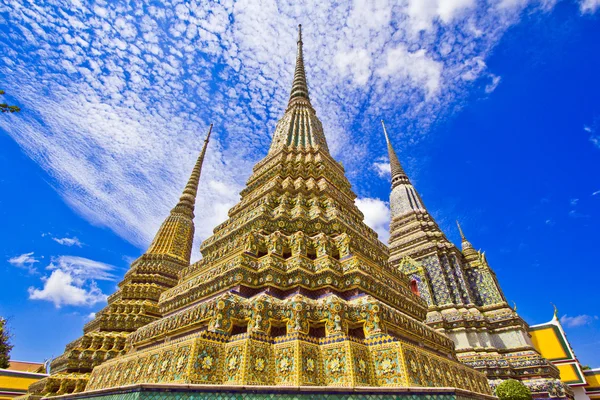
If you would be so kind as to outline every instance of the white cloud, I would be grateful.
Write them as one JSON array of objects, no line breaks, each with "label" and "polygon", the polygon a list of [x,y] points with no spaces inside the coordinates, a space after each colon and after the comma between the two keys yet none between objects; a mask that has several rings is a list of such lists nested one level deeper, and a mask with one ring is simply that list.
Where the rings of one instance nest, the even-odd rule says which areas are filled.
[{"label": "white cloud", "polygon": [[593,13],[599,9],[600,7],[600,0],[581,0],[580,3],[580,11],[583,13]]},{"label": "white cloud", "polygon": [[407,12],[410,18],[412,30],[416,32],[423,30],[429,30],[433,28],[434,22],[437,18],[446,24],[450,23],[453,19],[465,11],[475,6],[475,0],[408,0]]},{"label": "white cloud", "polygon": [[408,80],[420,85],[425,85],[426,96],[430,97],[438,93],[441,88],[441,78],[443,65],[441,62],[435,61],[427,55],[425,49],[420,49],[411,53],[405,46],[401,45],[388,51],[386,55],[386,64],[377,70],[378,75],[387,78],[391,78],[395,80]]},{"label": "white cloud", "polygon": [[574,198],[570,199],[570,205],[574,207],[575,206],[578,204],[579,200],[578,198]]},{"label": "white cloud", "polygon": [[365,217],[364,222],[369,226],[376,231],[379,236],[379,240],[386,243],[389,238],[390,208],[388,203],[376,198],[357,198],[355,202],[357,206],[364,215]]},{"label": "white cloud", "polygon": [[371,75],[371,58],[369,52],[364,49],[354,49],[344,52],[340,52],[335,55],[334,61],[336,66],[343,75],[349,75],[356,84],[361,85],[365,85],[368,81]]},{"label": "white cloud", "polygon": [[88,320],[92,320],[96,317],[96,313],[94,312],[92,312],[88,314],[87,317]]},{"label": "white cloud", "polygon": [[[600,123],[600,118],[596,118],[591,126],[588,125],[584,125],[583,130],[590,134],[589,141],[596,147],[600,149],[600,134],[598,134],[598,129],[597,129]],[[600,0],[599,0],[599,4],[600,4]]]},{"label": "white cloud", "polygon": [[90,306],[106,300],[106,296],[97,285],[97,280],[112,281],[116,278],[112,273],[114,266],[85,258],[72,256],[61,256],[52,260],[51,264],[46,269],[52,273],[42,278],[43,285],[41,289],[29,287],[29,299],[51,301],[58,309],[64,305],[81,306]]},{"label": "white cloud", "polygon": [[574,317],[570,317],[565,314],[560,319],[560,321],[564,326],[572,328],[581,326],[588,325],[594,320],[599,318],[596,316],[584,315],[586,314],[576,316]]},{"label": "white cloud", "polygon": [[600,190],[593,192],[592,195],[593,196],[600,194]]},{"label": "white cloud", "polygon": [[374,163],[373,162],[373,166],[376,171],[378,176],[382,178],[391,175],[391,167],[390,163],[386,161],[381,160]]},{"label": "white cloud", "polygon": [[71,237],[73,238],[66,237],[62,238],[52,237],[52,240],[62,245],[68,246],[69,247],[73,246],[82,247],[82,244],[77,237]]},{"label": "white cloud", "polygon": [[502,77],[491,74],[491,81],[490,83],[486,85],[485,90],[486,93],[491,93],[496,89],[499,84],[501,80],[501,78]]},{"label": "white cloud", "polygon": [[34,256],[34,252],[30,252],[26,253],[8,259],[8,262],[15,267],[25,269],[29,271],[29,273],[35,273],[36,271],[35,264],[40,261]]}]

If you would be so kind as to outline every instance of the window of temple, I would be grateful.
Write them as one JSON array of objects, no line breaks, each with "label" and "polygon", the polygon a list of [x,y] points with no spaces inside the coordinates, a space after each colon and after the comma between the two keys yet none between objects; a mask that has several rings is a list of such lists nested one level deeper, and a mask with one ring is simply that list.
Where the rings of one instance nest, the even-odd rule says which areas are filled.
[{"label": "window of temple", "polygon": [[341,259],[340,258],[340,255],[339,250],[336,246],[332,246],[331,251],[331,257],[337,260]]},{"label": "window of temple", "polygon": [[264,256],[268,254],[266,246],[263,245],[265,244],[261,244],[260,246],[259,244],[257,256],[259,258]]},{"label": "window of temple", "polygon": [[307,257],[312,260],[315,260],[317,257],[316,253],[316,249],[311,245],[307,247]]},{"label": "window of temple", "polygon": [[311,323],[309,327],[309,336],[316,338],[324,338],[326,335],[324,323],[316,324]]},{"label": "window of temple", "polygon": [[292,255],[292,254],[291,250],[289,246],[285,246],[283,249],[282,259],[287,259],[291,257]]},{"label": "window of temple", "polygon": [[231,335],[235,335],[242,334],[247,332],[247,328],[248,324],[243,322],[238,322],[240,323],[236,323],[232,328]]},{"label": "window of temple", "polygon": [[414,279],[410,281],[410,288],[413,293],[419,296],[420,296],[420,294],[418,286],[418,282]]},{"label": "window of temple", "polygon": [[348,336],[351,336],[360,339],[365,339],[364,328],[364,323],[353,327],[349,326],[348,329]]},{"label": "window of temple", "polygon": [[285,324],[280,326],[274,325],[272,325],[270,331],[270,336],[273,337],[285,336],[287,333],[287,329]]}]

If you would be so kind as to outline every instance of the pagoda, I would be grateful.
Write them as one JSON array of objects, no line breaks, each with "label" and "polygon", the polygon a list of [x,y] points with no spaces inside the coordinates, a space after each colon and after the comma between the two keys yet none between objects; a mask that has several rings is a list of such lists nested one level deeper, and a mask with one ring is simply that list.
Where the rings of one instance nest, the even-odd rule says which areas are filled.
[{"label": "pagoda", "polygon": [[108,305],[98,312],[93,319],[84,326],[84,335],[68,344],[63,354],[52,361],[50,369],[51,375],[29,386],[27,397],[37,398],[83,391],[86,387],[91,371],[104,362],[125,353],[126,339],[130,333],[147,324],[160,318],[159,299],[162,292],[177,285],[179,272],[189,266],[194,232],[194,211],[201,170],[212,129],[211,125],[202,149],[179,201],[162,224],[148,250],[131,264],[130,268],[118,286],[118,290],[107,299]]},{"label": "pagoda", "polygon": [[[492,399],[490,386],[484,374],[458,361],[453,340],[425,324],[428,312],[428,301],[411,291],[409,278],[390,262],[388,248],[378,240],[376,233],[364,223],[342,165],[331,157],[321,123],[310,101],[304,68],[301,29],[297,41],[297,57],[289,103],[275,130],[267,156],[255,166],[237,205],[230,209],[227,220],[215,228],[213,234],[201,244],[202,260],[188,264],[192,235],[169,226],[170,241],[151,245],[165,258],[156,261],[155,278],[161,283],[148,305],[151,317],[123,332],[124,343],[115,355],[94,366],[84,392],[70,395],[74,398],[121,398],[132,392],[138,398],[166,399],[209,398],[320,398],[389,399],[425,397],[433,399]],[[178,257],[167,250],[176,247],[185,257]],[[187,211],[194,199],[184,193]],[[125,277],[132,283],[134,267]],[[163,268],[167,252],[170,268]],[[189,228],[191,214],[186,211],[185,216]],[[107,309],[113,310],[114,294]],[[110,318],[110,311],[98,313]]]},{"label": "pagoda", "polygon": [[457,223],[462,241],[462,251],[449,241],[425,207],[421,198],[403,169],[389,139],[385,126],[382,120],[383,129],[387,145],[391,171],[391,187],[390,202],[391,216],[389,246],[390,255],[389,262],[392,267],[401,271],[409,278],[411,287],[428,305],[426,324],[437,331],[445,334],[455,342],[458,360],[486,374],[493,388],[504,379],[521,379],[532,391],[534,398],[554,397],[559,398],[573,397],[571,389],[560,381],[559,371],[553,364],[541,356],[532,343],[528,324],[508,305],[495,274],[488,263],[484,252],[475,250]]}]

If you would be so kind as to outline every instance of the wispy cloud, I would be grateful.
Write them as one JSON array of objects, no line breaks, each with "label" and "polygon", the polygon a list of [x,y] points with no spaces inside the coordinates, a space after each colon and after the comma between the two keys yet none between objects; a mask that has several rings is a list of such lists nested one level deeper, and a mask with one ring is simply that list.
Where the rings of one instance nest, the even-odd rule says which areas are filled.
[{"label": "wispy cloud", "polygon": [[387,177],[391,175],[391,167],[389,162],[387,158],[383,157],[380,157],[377,161],[373,163],[373,167],[375,170],[378,176],[381,178]]},{"label": "wispy cloud", "polygon": [[501,77],[496,75],[490,74],[490,83],[488,83],[485,87],[485,92],[489,94],[493,92],[501,82]]},{"label": "wispy cloud", "polygon": [[97,280],[112,281],[116,279],[112,272],[116,269],[111,265],[82,257],[66,256],[55,257],[45,270],[51,271],[50,275],[42,277],[43,285],[42,289],[33,287],[29,288],[29,298],[33,300],[43,300],[51,302],[58,308],[65,305],[82,306],[90,306],[106,300],[106,296],[97,285]]},{"label": "wispy cloud", "polygon": [[592,195],[593,196],[599,195],[600,194],[600,190],[593,192]]},{"label": "wispy cloud", "polygon": [[377,232],[380,241],[386,243],[389,238],[390,208],[388,203],[376,198],[357,198],[355,202],[357,206],[364,215],[365,219],[364,220],[367,225]]},{"label": "wispy cloud", "polygon": [[584,314],[573,317],[571,317],[565,314],[560,319],[561,324],[567,327],[573,328],[591,324],[593,321],[599,318],[596,316],[592,316]]},{"label": "wispy cloud", "polygon": [[383,143],[363,132],[370,132],[382,114],[410,140],[419,140],[432,124],[446,117],[478,81],[489,82],[484,90],[492,91],[500,80],[486,66],[485,60],[506,31],[518,21],[524,9],[548,9],[548,1],[505,0],[500,3],[465,0],[354,1],[329,4],[287,0],[258,2],[244,0],[203,5],[169,0],[161,2],[142,0],[128,3],[47,2],[31,8],[17,1],[0,6],[4,24],[12,28],[0,37],[0,67],[9,72],[3,82],[26,113],[1,119],[0,125],[53,179],[53,184],[70,206],[94,224],[106,226],[139,247],[147,247],[158,227],[176,201],[192,167],[210,121],[216,126],[205,162],[198,201],[195,257],[199,242],[210,235],[214,226],[226,218],[255,162],[264,155],[276,121],[284,109],[292,78],[297,21],[305,23],[305,58],[313,102],[323,122],[330,149],[342,162],[358,186],[382,170],[363,171],[362,166],[372,164],[369,154],[382,154]]},{"label": "wispy cloud", "polygon": [[82,243],[80,241],[77,237],[71,237],[73,238],[66,237],[62,238],[52,237],[52,240],[62,245],[68,246],[69,247],[73,246],[82,247]]},{"label": "wispy cloud", "polygon": [[580,9],[582,13],[591,13],[589,14],[596,12],[600,7],[600,0],[581,0],[580,3]]},{"label": "wispy cloud", "polygon": [[[600,118],[596,117],[592,125],[584,125],[584,131],[590,134],[589,139],[592,144],[596,147],[600,149],[600,135],[598,132],[598,127],[600,124]],[[596,5],[600,5],[600,0],[594,0],[591,2],[596,2]]]},{"label": "wispy cloud", "polygon": [[18,268],[24,269],[28,271],[29,273],[33,274],[37,272],[35,265],[40,260],[34,257],[34,252],[28,252],[30,253],[25,253],[8,259],[8,263]]},{"label": "wispy cloud", "polygon": [[571,208],[568,213],[569,217],[574,218],[588,218],[591,216],[590,215],[582,213],[576,209],[579,202],[579,198],[571,198],[569,202]]}]

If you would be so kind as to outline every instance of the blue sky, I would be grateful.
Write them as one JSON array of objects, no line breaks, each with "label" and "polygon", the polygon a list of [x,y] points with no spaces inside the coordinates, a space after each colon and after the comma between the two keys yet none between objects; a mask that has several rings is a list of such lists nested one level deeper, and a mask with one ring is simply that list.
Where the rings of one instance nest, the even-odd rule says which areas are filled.
[{"label": "blue sky", "polygon": [[282,114],[291,83],[297,22],[304,26],[306,64],[311,97],[323,124],[333,156],[344,164],[368,223],[387,241],[389,170],[379,119],[384,117],[400,158],[428,208],[450,239],[460,243],[453,220],[459,219],[472,245],[484,249],[505,293],[530,325],[549,321],[555,304],[574,350],[584,365],[600,366],[600,312],[595,289],[599,278],[597,254],[600,220],[600,106],[599,1],[453,0],[356,2],[333,6],[320,2],[259,2],[183,3],[178,1],[88,2],[74,0],[67,6],[55,0],[40,4],[0,2],[0,81],[8,102],[21,106],[22,113],[0,117],[0,279],[5,283],[0,294],[0,314],[10,318],[16,359],[39,361],[62,353],[65,344],[79,336],[90,315],[102,307],[133,259],[141,254],[182,190],[210,122],[215,124],[200,187],[194,257],[199,258],[198,246],[234,205],[253,164],[265,156],[276,121]]}]

